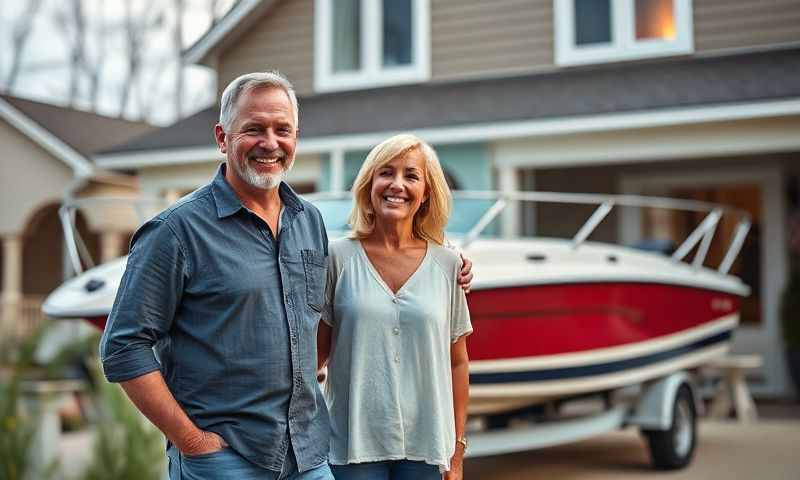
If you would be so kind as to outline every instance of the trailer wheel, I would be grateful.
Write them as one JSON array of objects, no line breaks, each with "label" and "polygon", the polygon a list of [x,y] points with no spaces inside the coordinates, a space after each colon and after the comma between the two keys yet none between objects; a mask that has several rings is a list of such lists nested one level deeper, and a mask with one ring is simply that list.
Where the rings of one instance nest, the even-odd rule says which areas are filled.
[{"label": "trailer wheel", "polygon": [[697,417],[692,392],[689,386],[684,383],[679,388],[674,400],[672,424],[668,430],[642,430],[648,441],[648,443],[653,467],[659,470],[671,470],[680,469],[689,464],[693,456],[696,444],[697,430]]}]

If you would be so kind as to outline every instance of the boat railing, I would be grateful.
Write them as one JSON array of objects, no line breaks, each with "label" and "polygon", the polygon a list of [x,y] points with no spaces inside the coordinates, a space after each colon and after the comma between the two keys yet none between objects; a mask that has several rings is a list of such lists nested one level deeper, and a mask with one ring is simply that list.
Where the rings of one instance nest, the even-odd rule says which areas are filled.
[{"label": "boat railing", "polygon": [[[596,206],[591,214],[571,238],[572,249],[579,249],[612,211],[619,207],[653,208],[701,213],[705,214],[704,218],[673,252],[670,258],[675,262],[682,262],[697,246],[697,251],[690,264],[698,270],[704,263],[721,219],[725,216],[738,219],[722,260],[717,269],[719,273],[728,274],[743,245],[752,223],[750,215],[742,209],[701,201],[638,195],[614,195],[550,192],[517,192],[471,191],[458,190],[453,192],[454,200],[480,200],[491,201],[490,205],[462,237],[458,243],[460,248],[465,248],[475,241],[511,203],[546,203]],[[140,225],[156,212],[166,207],[168,203],[162,198],[116,197],[98,197],[74,198],[64,202],[59,210],[67,250],[72,267],[77,274],[95,265],[87,247],[76,228],[76,213],[78,209],[117,205],[133,210]],[[310,201],[351,199],[350,192],[321,192],[304,196]]]},{"label": "boat railing", "polygon": [[77,212],[82,209],[89,209],[99,207],[130,210],[134,214],[137,222],[136,227],[142,224],[152,216],[157,211],[167,206],[166,200],[159,198],[127,197],[98,196],[96,197],[72,198],[64,200],[58,212],[64,234],[65,244],[72,269],[76,273],[82,273],[84,269],[94,267],[95,263],[84,240],[79,233],[76,222],[77,218]]},{"label": "boat railing", "polygon": [[[460,240],[459,247],[466,248],[479,237],[510,203],[517,202],[586,205],[596,205],[596,208],[571,239],[572,248],[577,250],[616,207],[653,208],[680,211],[704,213],[705,217],[672,254],[671,259],[675,262],[682,262],[696,246],[697,251],[690,264],[697,270],[703,265],[715,235],[720,220],[725,216],[738,219],[722,260],[717,268],[718,273],[727,274],[730,270],[743,245],[752,223],[748,212],[738,208],[708,202],[652,196],[568,193],[554,192],[521,192],[465,191],[453,191],[454,200],[483,200],[494,201],[491,205]],[[305,197],[310,200],[335,199],[346,199],[351,197],[349,192],[314,193]]]}]

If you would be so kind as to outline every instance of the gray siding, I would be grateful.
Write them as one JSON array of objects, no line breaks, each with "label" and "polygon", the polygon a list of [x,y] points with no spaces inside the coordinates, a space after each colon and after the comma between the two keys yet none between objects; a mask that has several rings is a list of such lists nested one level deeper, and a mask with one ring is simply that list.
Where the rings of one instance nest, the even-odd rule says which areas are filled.
[{"label": "gray siding", "polygon": [[455,77],[502,74],[528,70],[534,67],[551,65],[553,61],[553,13],[551,0],[507,0],[500,2],[489,2],[481,0],[431,0],[431,40],[432,80],[440,80]]},{"label": "gray siding", "polygon": [[744,0],[694,0],[694,9],[695,51],[704,52],[719,49],[748,47],[790,42],[800,42],[800,0],[764,0],[760,1]]},{"label": "gray siding", "polygon": [[238,40],[233,42],[233,46],[219,54],[218,87],[220,91],[235,77],[247,72],[277,69],[290,78],[299,96],[313,93],[314,31],[314,0],[284,0],[271,9],[256,26],[243,33]]}]

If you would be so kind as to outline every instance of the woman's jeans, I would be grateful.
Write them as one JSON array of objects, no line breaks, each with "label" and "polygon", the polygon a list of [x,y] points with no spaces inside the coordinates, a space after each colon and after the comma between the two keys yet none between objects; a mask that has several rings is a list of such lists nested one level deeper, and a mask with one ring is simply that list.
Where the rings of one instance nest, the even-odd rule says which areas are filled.
[{"label": "woman's jeans", "polygon": [[330,467],[336,480],[441,480],[442,476],[438,466],[419,461],[400,460],[398,461],[390,461],[348,464],[344,465],[331,465]]},{"label": "woman's jeans", "polygon": [[169,462],[169,480],[176,480],[330,480],[334,479],[326,462],[314,469],[301,473],[297,472],[296,461],[290,447],[281,473],[259,467],[251,463],[230,447],[226,447],[216,452],[194,456],[184,456],[172,445],[167,451]]}]

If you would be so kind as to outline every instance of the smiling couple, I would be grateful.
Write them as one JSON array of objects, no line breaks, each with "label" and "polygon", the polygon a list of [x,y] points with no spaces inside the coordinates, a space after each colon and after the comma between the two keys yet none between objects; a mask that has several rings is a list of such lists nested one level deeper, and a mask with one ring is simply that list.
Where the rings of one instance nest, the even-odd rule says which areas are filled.
[{"label": "smiling couple", "polygon": [[[471,280],[470,263],[443,245],[451,195],[433,148],[409,133],[388,138],[369,153],[354,184],[350,237],[329,242],[317,208],[299,198],[283,180],[294,161],[298,130],[298,103],[290,82],[278,73],[250,73],[233,80],[223,92],[215,139],[226,160],[211,183],[188,195],[141,227],[133,238],[127,265],[100,347],[106,379],[120,383],[132,401],[166,436],[170,479],[444,479],[461,480],[468,392],[468,359],[465,337],[472,331],[465,295]],[[328,364],[324,396],[316,380],[318,369]]]}]

